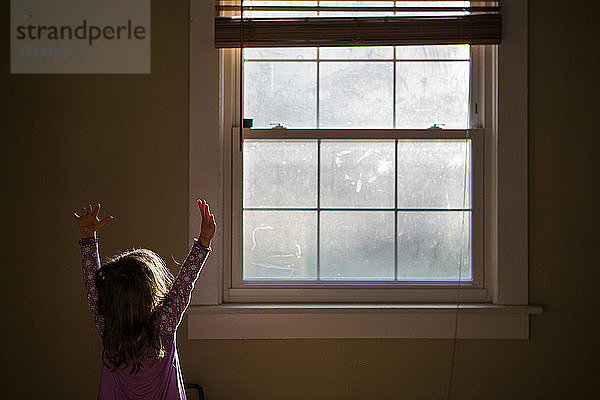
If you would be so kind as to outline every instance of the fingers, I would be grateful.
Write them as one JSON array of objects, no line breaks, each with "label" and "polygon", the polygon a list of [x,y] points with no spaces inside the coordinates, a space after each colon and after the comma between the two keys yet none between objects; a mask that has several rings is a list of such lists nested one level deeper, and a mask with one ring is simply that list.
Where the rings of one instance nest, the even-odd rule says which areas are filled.
[{"label": "fingers", "polygon": [[113,219],[113,216],[108,216],[99,221],[99,224],[98,229],[99,229],[107,223]]},{"label": "fingers", "polygon": [[214,222],[214,214],[211,213],[209,204],[203,199],[198,199],[197,201],[202,218]]},{"label": "fingers", "polygon": [[100,209],[101,206],[100,203],[96,203],[98,204],[95,204],[92,215],[94,217],[98,217],[98,216]]},{"label": "fingers", "polygon": [[200,212],[202,217],[206,217],[206,213],[207,207],[206,201],[203,199],[198,199],[198,204]]},{"label": "fingers", "polygon": [[92,215],[92,208],[91,204],[88,204],[87,209],[87,214],[85,215]]},{"label": "fingers", "polygon": [[79,220],[80,218],[80,217],[77,213],[73,212],[73,215],[76,220]]}]

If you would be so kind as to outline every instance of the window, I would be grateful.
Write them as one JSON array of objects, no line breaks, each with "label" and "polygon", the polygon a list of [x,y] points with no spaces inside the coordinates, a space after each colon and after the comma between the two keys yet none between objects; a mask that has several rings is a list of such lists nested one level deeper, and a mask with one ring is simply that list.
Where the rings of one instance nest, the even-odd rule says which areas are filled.
[{"label": "window", "polygon": [[[366,46],[247,48],[225,55],[224,60],[237,69],[243,56],[242,79],[244,119],[252,120],[252,128],[242,131],[241,152],[233,152],[234,177],[242,178],[233,182],[233,205],[241,214],[234,218],[234,256],[224,296],[234,301],[254,301],[258,298],[274,301],[347,300],[349,290],[354,301],[374,299],[402,301],[417,295],[446,302],[456,299],[454,292],[439,290],[460,287],[473,300],[485,300],[482,227],[483,130],[476,111],[478,101],[481,47],[466,45]],[[288,11],[284,16],[334,16],[336,12]],[[273,11],[248,11],[250,17],[272,17]],[[343,16],[370,16],[374,13],[343,12]],[[321,2],[325,6],[348,6],[348,2]],[[469,2],[446,2],[448,6],[468,6]],[[251,2],[250,6],[272,4],[268,2]],[[240,102],[239,93],[233,93],[235,103]],[[393,11],[376,15],[396,15]]]},{"label": "window", "polygon": [[[206,57],[212,49],[209,5],[192,1],[191,57],[190,196],[211,191],[220,193],[221,236],[215,257],[207,263],[196,289],[192,306],[189,327],[190,338],[281,337],[453,337],[457,295],[462,304],[459,337],[498,338],[527,338],[529,315],[542,310],[527,304],[526,171],[526,4],[513,0],[503,2],[503,43],[499,48],[475,45],[320,47],[245,49],[243,74],[239,72],[240,49],[220,50],[217,58]],[[239,87],[243,75],[245,79],[243,117],[253,119],[253,128],[240,130]],[[222,145],[221,171],[210,172],[218,155],[200,150],[211,141]],[[218,72],[221,78],[218,101],[207,98],[213,77]],[[210,135],[218,125],[210,120],[219,105],[220,139]],[[190,213],[190,236],[198,223]]]},{"label": "window", "polygon": [[[470,187],[474,172],[483,168],[481,130],[469,130],[471,52],[470,45],[439,46],[244,49],[244,114],[263,129],[245,129],[242,151],[234,155],[242,168],[233,175],[241,176],[242,224],[241,261],[235,260],[232,275],[234,288],[254,288],[274,283],[324,287],[340,283],[365,288],[384,283],[396,287],[455,286],[459,281],[468,287],[482,288],[482,263],[475,263],[471,252],[473,239],[481,244],[479,231],[471,233],[473,211]],[[455,128],[450,130],[430,129],[433,125]],[[286,128],[266,128],[273,122]],[[476,198],[473,205],[481,205],[482,199]],[[480,161],[474,169],[473,160]]]}]

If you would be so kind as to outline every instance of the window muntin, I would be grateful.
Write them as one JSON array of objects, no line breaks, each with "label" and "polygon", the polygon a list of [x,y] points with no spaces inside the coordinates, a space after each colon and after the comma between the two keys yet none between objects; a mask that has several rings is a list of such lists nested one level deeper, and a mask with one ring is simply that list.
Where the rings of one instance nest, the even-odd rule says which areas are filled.
[{"label": "window muntin", "polygon": [[378,140],[363,139],[245,139],[243,145],[242,281],[273,281],[326,283],[336,281],[368,282],[373,281],[402,282],[473,282],[472,231],[472,139],[460,139],[459,133],[452,139],[433,138]]}]

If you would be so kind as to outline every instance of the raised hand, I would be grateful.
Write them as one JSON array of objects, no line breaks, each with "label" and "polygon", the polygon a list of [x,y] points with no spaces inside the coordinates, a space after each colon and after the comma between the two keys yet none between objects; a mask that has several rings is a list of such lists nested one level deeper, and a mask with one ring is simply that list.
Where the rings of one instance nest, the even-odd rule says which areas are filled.
[{"label": "raised hand", "polygon": [[97,204],[93,207],[90,205],[81,209],[80,215],[73,213],[74,218],[78,221],[80,227],[82,239],[87,238],[96,238],[96,231],[97,231],[108,222],[113,219],[113,216],[108,216],[99,221],[98,216],[100,208],[100,204]]},{"label": "raised hand", "polygon": [[198,204],[202,218],[201,227],[201,231],[198,239],[201,245],[208,247],[210,246],[211,240],[215,233],[216,225],[214,219],[214,215],[210,211],[209,206],[205,200],[198,199]]}]

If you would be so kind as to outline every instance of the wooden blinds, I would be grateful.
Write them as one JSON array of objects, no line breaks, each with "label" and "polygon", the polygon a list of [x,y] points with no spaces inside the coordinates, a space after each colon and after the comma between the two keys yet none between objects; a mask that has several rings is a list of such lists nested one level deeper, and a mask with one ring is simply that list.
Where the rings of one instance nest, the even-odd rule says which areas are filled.
[{"label": "wooden blinds", "polygon": [[500,9],[496,2],[490,7],[490,2],[448,1],[441,0],[424,2],[414,1],[376,1],[370,0],[348,1],[228,1],[220,0],[216,6],[217,14],[215,21],[215,48],[255,47],[326,46],[356,46],[455,44],[500,44],[502,23]]}]

